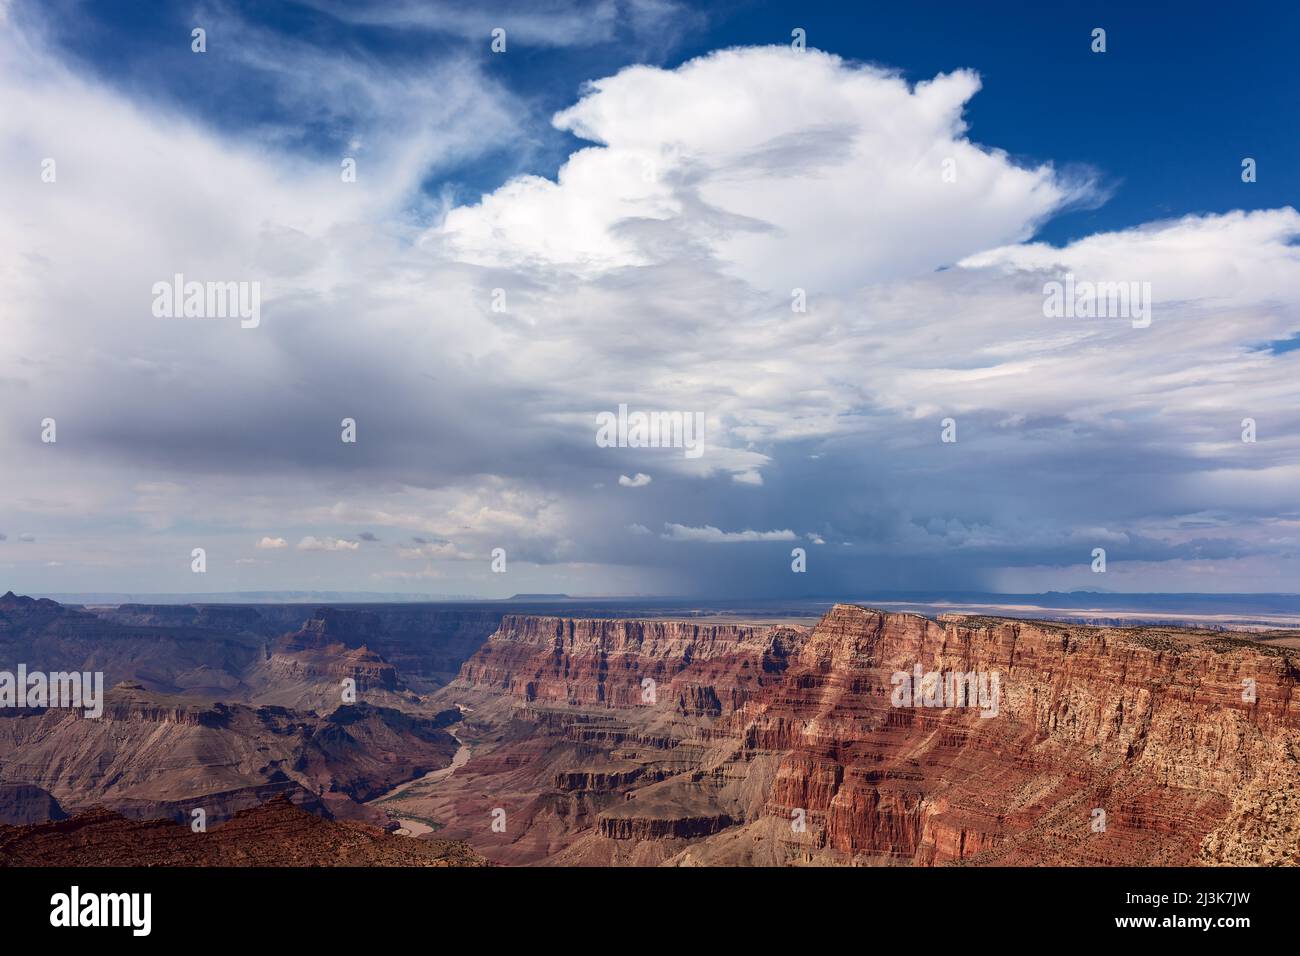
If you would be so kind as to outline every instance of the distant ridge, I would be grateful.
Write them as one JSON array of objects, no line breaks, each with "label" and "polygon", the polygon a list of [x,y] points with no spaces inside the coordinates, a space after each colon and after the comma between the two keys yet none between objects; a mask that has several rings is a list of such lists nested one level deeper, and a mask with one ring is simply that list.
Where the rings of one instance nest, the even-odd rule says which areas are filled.
[{"label": "distant ridge", "polygon": [[71,605],[170,604],[282,604],[365,603],[420,603],[493,600],[482,596],[467,595],[350,591],[239,591],[204,593],[93,592],[35,593],[33,597],[40,597]]}]

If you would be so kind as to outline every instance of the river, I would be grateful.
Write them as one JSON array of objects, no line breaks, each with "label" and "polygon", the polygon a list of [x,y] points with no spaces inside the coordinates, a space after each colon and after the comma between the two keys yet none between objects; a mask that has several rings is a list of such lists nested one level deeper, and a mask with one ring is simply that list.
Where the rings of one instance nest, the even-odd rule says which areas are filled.
[{"label": "river", "polygon": [[[471,749],[460,737],[454,727],[447,732],[457,741],[459,746],[449,765],[408,781],[372,800],[368,804],[386,810],[385,804],[398,798],[408,790],[422,784],[435,784],[451,776],[470,759]],[[415,837],[434,832],[433,828],[420,820],[401,817],[399,808],[394,808],[393,816],[402,827],[396,831],[399,835]]]}]

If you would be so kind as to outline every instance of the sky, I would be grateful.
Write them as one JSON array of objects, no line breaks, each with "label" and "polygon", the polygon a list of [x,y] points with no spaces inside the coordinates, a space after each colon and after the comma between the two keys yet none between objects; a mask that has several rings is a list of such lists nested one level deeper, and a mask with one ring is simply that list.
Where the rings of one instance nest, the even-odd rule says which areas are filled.
[{"label": "sky", "polygon": [[[1166,3],[845,5],[604,0],[529,2],[81,3],[0,0],[0,586],[23,593],[321,590],[496,597],[517,593],[785,597],[889,591],[1297,592],[1300,578],[1300,154],[1295,5]],[[620,408],[704,423],[698,446],[634,447],[636,435],[601,433]],[[174,276],[242,291],[246,313],[167,301]],[[1099,316],[1051,306],[1067,288],[1132,292]]]}]

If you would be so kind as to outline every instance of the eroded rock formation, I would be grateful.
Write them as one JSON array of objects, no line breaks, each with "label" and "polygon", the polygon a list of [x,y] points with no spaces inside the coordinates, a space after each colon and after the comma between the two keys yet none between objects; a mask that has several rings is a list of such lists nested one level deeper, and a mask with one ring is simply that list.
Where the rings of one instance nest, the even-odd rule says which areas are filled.
[{"label": "eroded rock formation", "polygon": [[[601,863],[1107,864],[1300,863],[1300,668],[1295,653],[1252,638],[1171,628],[1101,628],[993,618],[930,619],[839,604],[810,630],[654,621],[589,621],[509,616],[439,699],[463,703],[475,712],[466,730],[478,734],[474,758],[426,799],[427,814],[504,862]],[[997,674],[997,706],[918,706],[920,695],[897,707],[894,674]],[[512,823],[503,834],[488,830],[489,804],[496,801]]]}]

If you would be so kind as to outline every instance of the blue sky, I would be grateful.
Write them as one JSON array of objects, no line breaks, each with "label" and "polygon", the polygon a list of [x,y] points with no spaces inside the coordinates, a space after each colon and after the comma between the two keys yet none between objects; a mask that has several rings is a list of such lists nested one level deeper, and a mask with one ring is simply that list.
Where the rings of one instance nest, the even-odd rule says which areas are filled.
[{"label": "blue sky", "polygon": [[[810,5],[613,0],[541,3],[49,3],[0,2],[0,296],[13,349],[0,360],[0,448],[13,466],[0,508],[0,571],[19,592],[338,590],[447,594],[850,594],[868,590],[1294,591],[1300,564],[1300,403],[1300,264],[1293,6],[1192,4]],[[622,406],[705,416],[707,452],[605,447],[594,440],[596,415]],[[259,284],[262,322],[158,316],[151,289],[179,272],[201,281]],[[1080,318],[1049,315],[1046,289],[1066,276],[1146,294],[1147,313]],[[339,440],[344,416],[360,423],[357,444]],[[207,30],[207,52],[190,51],[192,27]],[[788,48],[794,27],[807,30],[808,52]],[[194,547],[209,555],[202,579],[190,569]],[[58,442],[39,440],[44,419],[58,420]],[[507,51],[490,51],[493,27],[507,29]],[[1241,181],[1242,158],[1257,161],[1258,182]],[[495,547],[510,555],[505,575],[490,569]],[[1106,29],[1106,53],[1090,52],[1093,28]]]},{"label": "blue sky", "polygon": [[[665,29],[646,36],[623,24],[606,43],[518,48],[515,56],[492,56],[487,44],[433,31],[345,23],[309,4],[245,2],[225,6],[259,27],[327,51],[348,51],[385,63],[413,65],[470,54],[530,106],[531,149],[478,157],[463,168],[442,170],[426,184],[434,192],[448,185],[465,198],[494,188],[510,175],[525,172],[551,177],[579,141],[550,128],[548,116],[572,102],[582,83],[638,61],[671,67],[718,48],[787,42],[794,25],[806,29],[810,45],[848,58],[885,65],[914,82],[963,66],[980,72],[985,87],[966,112],[971,137],[1031,162],[1084,165],[1099,172],[1109,199],[1095,208],[1067,211],[1043,224],[1038,236],[1054,243],[1186,213],[1273,208],[1295,202],[1300,193],[1300,140],[1294,120],[1298,85],[1293,43],[1300,32],[1300,6],[1269,2],[1243,9],[1215,2],[1129,2],[869,4],[753,2],[683,4]],[[137,2],[69,5],[59,40],[108,81],[169,98],[216,123],[244,130],[263,122],[294,123],[292,112],[269,99],[263,78],[222,56],[219,43],[194,71],[188,49],[174,39],[202,21],[203,5]],[[348,135],[341,127],[304,129],[304,146],[334,151]],[[1248,189],[1239,178],[1241,158],[1256,157],[1261,175]],[[1107,29],[1108,51],[1091,53],[1091,30]]]},{"label": "blue sky", "polygon": [[[1096,209],[1063,214],[1044,225],[1040,235],[1053,243],[1185,213],[1269,208],[1293,203],[1300,192],[1300,141],[1296,124],[1282,119],[1295,110],[1298,71],[1290,51],[1300,25],[1300,10],[1293,4],[1265,4],[1248,12],[1221,3],[1023,2],[983,4],[870,4],[849,12],[835,3],[800,5],[798,17],[814,40],[841,55],[891,65],[915,81],[961,65],[979,71],[985,86],[966,111],[972,137],[1031,160],[1086,164],[1098,170],[1112,190],[1108,201]],[[758,43],[790,20],[788,9],[776,3],[745,5],[719,29],[723,43]],[[1247,190],[1239,178],[1241,155],[1252,155],[1270,172]],[[1089,39],[1094,26],[1107,29],[1107,53],[1092,54]],[[687,56],[702,48],[687,46]]]}]

